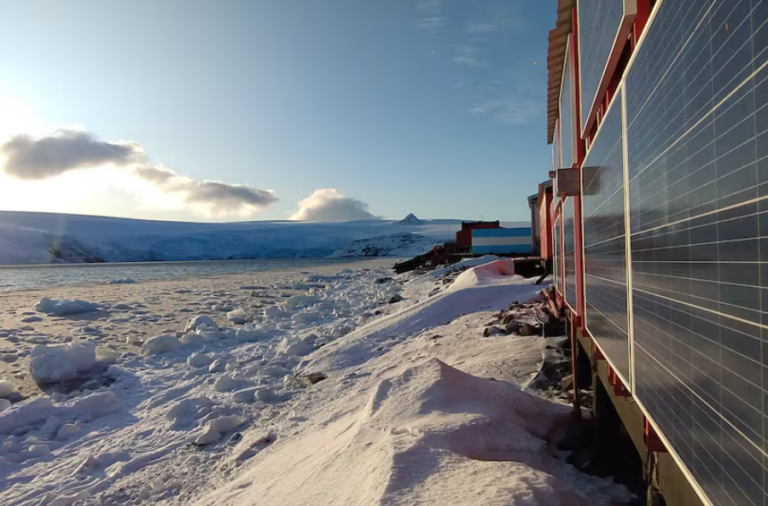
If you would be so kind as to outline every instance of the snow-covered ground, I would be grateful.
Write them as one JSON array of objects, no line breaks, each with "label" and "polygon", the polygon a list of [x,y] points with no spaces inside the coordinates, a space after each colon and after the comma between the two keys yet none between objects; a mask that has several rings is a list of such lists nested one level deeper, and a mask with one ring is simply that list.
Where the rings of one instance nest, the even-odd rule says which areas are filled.
[{"label": "snow-covered ground", "polygon": [[[493,312],[534,295],[539,288],[523,278],[504,275],[497,262],[471,267],[447,284],[429,274],[392,276],[389,265],[379,261],[346,268],[323,268],[211,279],[69,288],[71,298],[99,293],[96,311],[55,317],[57,307],[77,307],[59,300],[64,292],[56,292],[39,306],[38,325],[0,330],[0,347],[15,359],[0,356],[3,361],[28,367],[36,378],[59,374],[53,387],[0,412],[0,503],[22,505],[196,504],[259,505],[552,504],[573,505],[615,504],[629,499],[625,488],[581,473],[565,463],[555,444],[571,409],[527,393],[521,387],[537,373],[548,340],[540,337],[483,337],[483,329]],[[26,374],[7,377],[25,393],[33,394]],[[13,387],[0,382],[0,393],[14,398]],[[27,293],[7,298],[11,304],[29,300]]]}]

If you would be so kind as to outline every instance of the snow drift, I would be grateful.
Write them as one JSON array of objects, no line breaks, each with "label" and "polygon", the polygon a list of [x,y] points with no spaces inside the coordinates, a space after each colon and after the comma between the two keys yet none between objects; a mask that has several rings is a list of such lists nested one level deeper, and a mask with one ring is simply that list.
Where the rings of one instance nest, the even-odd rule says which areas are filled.
[{"label": "snow drift", "polygon": [[605,480],[584,475],[555,456],[555,448],[550,446],[568,415],[569,408],[528,395],[513,385],[474,377],[457,370],[436,359],[432,359],[381,381],[371,394],[363,410],[335,421],[325,429],[286,443],[279,452],[270,453],[230,485],[197,503],[242,506],[268,504],[272,506],[304,504],[324,505],[499,504],[593,505],[628,499],[627,491]]}]

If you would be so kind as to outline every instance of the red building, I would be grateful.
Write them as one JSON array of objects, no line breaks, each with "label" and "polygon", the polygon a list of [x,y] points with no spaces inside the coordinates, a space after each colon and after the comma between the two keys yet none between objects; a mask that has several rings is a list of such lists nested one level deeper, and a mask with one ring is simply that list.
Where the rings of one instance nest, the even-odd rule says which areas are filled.
[{"label": "red building", "polygon": [[472,229],[493,229],[500,228],[500,221],[484,221],[468,222],[462,221],[461,230],[456,232],[456,243],[458,247],[466,247],[468,248],[472,246]]}]

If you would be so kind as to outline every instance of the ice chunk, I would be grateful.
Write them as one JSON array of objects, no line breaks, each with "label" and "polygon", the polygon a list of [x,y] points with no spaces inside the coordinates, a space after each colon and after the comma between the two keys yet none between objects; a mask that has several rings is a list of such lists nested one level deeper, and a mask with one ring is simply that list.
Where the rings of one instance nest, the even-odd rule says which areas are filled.
[{"label": "ice chunk", "polygon": [[122,403],[112,391],[105,391],[103,392],[97,392],[77,400],[71,405],[71,410],[77,414],[86,414],[95,418],[105,416],[119,411],[122,407]]},{"label": "ice chunk", "polygon": [[0,380],[0,398],[5,398],[15,394],[18,390],[16,386],[12,381],[6,380]]},{"label": "ice chunk", "polygon": [[79,373],[91,369],[96,363],[95,344],[90,341],[60,345],[38,345],[34,347],[31,353],[30,373],[34,380],[41,384],[70,380],[76,378]]},{"label": "ice chunk", "polygon": [[47,298],[42,298],[35,306],[36,311],[58,316],[76,314],[93,311],[99,308],[99,305],[91,302],[80,300],[59,300]]},{"label": "ice chunk", "polygon": [[217,359],[210,365],[209,370],[210,373],[214,373],[221,372],[225,370],[227,364],[225,360],[221,359]]},{"label": "ice chunk", "polygon": [[244,378],[231,374],[226,374],[221,376],[213,383],[213,389],[219,392],[227,392],[239,389],[251,383]]},{"label": "ice chunk", "polygon": [[242,324],[246,322],[247,316],[246,312],[242,308],[238,308],[234,310],[227,313],[227,318],[234,324]]},{"label": "ice chunk", "polygon": [[209,366],[213,360],[210,356],[202,353],[194,353],[186,360],[189,366],[197,368],[202,367]]},{"label": "ice chunk", "polygon": [[241,341],[246,342],[253,342],[267,338],[267,333],[262,330],[258,329],[253,329],[239,328],[236,333],[236,338]]},{"label": "ice chunk", "polygon": [[321,319],[322,317],[321,313],[317,312],[304,312],[293,315],[292,319],[295,323],[299,323],[306,324],[313,323]]},{"label": "ice chunk", "polygon": [[141,350],[142,355],[151,355],[160,354],[180,348],[183,344],[175,337],[170,335],[165,334],[153,337],[149,339],[142,345]]},{"label": "ice chunk", "polygon": [[231,415],[227,416],[222,416],[209,421],[202,433],[193,441],[197,445],[206,445],[216,441],[220,438],[222,433],[227,432],[245,423],[246,419],[239,415]]},{"label": "ice chunk", "polygon": [[76,424],[70,424],[66,424],[61,427],[58,431],[56,435],[56,439],[65,439],[81,431],[81,427]]},{"label": "ice chunk", "polygon": [[283,310],[277,307],[272,306],[265,308],[263,313],[265,317],[270,318],[279,319],[283,318],[287,318],[291,316],[291,313]]},{"label": "ice chunk", "polygon": [[312,295],[296,295],[288,298],[285,302],[286,308],[295,308],[308,307],[320,302],[321,299],[319,297]]},{"label": "ice chunk", "polygon": [[254,394],[254,398],[259,401],[267,403],[275,400],[275,396],[274,392],[270,389],[266,388],[258,388]]},{"label": "ice chunk", "polygon": [[257,376],[266,377],[281,378],[290,373],[287,369],[281,366],[277,365],[269,365],[262,368],[257,372]]},{"label": "ice chunk", "polygon": [[205,338],[201,335],[195,332],[191,332],[184,335],[179,339],[181,343],[193,346],[203,346],[206,342]]},{"label": "ice chunk", "polygon": [[108,282],[107,284],[111,285],[126,284],[132,284],[136,283],[134,279],[130,278],[116,278],[118,279],[113,279]]},{"label": "ice chunk", "polygon": [[203,396],[190,398],[181,401],[172,407],[166,415],[167,419],[171,420],[179,424],[183,423],[188,420],[195,418],[202,408],[206,408],[209,410],[216,404],[210,398]]},{"label": "ice chunk", "polygon": [[143,340],[141,336],[137,334],[133,333],[130,333],[126,338],[126,343],[129,344],[135,345],[139,345],[143,344]]},{"label": "ice chunk", "polygon": [[303,356],[311,352],[312,348],[306,343],[300,339],[295,337],[285,337],[278,347],[278,351],[286,354],[287,355]]},{"label": "ice chunk", "polygon": [[38,397],[30,400],[21,402],[0,414],[0,434],[7,434],[17,428],[37,423],[57,414],[58,408],[54,406],[50,399],[42,397]]},{"label": "ice chunk", "polygon": [[186,327],[185,331],[187,332],[198,329],[200,326],[204,326],[216,329],[218,329],[218,326],[214,320],[210,316],[204,315],[198,315],[189,322]]},{"label": "ice chunk", "polygon": [[234,402],[251,403],[254,401],[254,395],[258,388],[248,388],[237,391],[233,394],[232,399]]}]

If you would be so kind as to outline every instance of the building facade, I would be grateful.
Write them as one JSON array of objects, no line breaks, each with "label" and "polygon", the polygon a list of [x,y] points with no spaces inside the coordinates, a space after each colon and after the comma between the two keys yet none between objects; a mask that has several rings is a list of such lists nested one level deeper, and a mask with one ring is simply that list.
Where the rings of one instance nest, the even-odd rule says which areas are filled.
[{"label": "building facade", "polygon": [[633,405],[643,417],[642,435],[648,455],[662,453],[703,505],[768,505],[768,258],[768,4],[768,0],[558,0],[558,23],[549,36],[548,142],[552,145],[553,191],[550,214],[555,286],[567,309],[575,333],[603,365],[617,395]]}]

